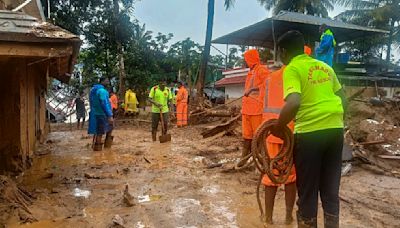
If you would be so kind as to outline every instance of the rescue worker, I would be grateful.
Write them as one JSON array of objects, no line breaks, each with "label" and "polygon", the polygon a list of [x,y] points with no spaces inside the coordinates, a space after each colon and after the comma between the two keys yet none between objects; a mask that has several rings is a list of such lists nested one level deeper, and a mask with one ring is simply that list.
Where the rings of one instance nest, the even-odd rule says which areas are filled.
[{"label": "rescue worker", "polygon": [[186,88],[185,87],[183,82],[179,82],[178,84],[179,88],[178,92],[176,96],[176,102],[177,124],[178,127],[182,127],[187,126],[188,122],[188,92]]},{"label": "rescue worker", "polygon": [[152,103],[152,140],[155,141],[157,140],[157,131],[158,125],[161,120],[161,115],[163,116],[163,120],[164,124],[163,128],[164,130],[163,134],[166,134],[168,129],[169,113],[169,102],[171,102],[173,97],[171,92],[169,88],[166,87],[166,83],[165,81],[161,81],[157,86],[152,87],[150,91],[148,100]]},{"label": "rescue worker", "polygon": [[322,24],[319,30],[321,34],[319,46],[316,49],[316,58],[321,61],[325,62],[327,64],[332,67],[333,63],[334,51],[335,46],[336,48],[336,41],[332,32],[328,27],[326,24]]},{"label": "rescue worker", "polygon": [[[263,121],[267,121],[271,119],[278,119],[280,111],[284,105],[283,92],[283,73],[286,66],[284,66],[269,75],[265,82],[265,95],[264,100]],[[293,219],[292,214],[296,196],[296,183],[295,185],[296,177],[295,168],[293,167],[289,176],[285,184],[286,217],[285,223],[288,225],[292,223]],[[278,186],[277,184],[273,183],[267,175],[264,175],[262,182],[265,187],[265,198],[266,222],[269,224],[273,224],[273,219],[272,218],[275,198]],[[283,142],[280,138],[271,135],[267,138],[266,145],[269,157],[273,158],[277,156],[282,146]],[[288,124],[288,126],[293,132],[294,126],[293,121]]]},{"label": "rescue worker", "polygon": [[244,53],[244,58],[247,65],[250,69],[246,79],[245,86],[245,90],[244,95],[242,99],[242,135],[244,139],[243,146],[242,156],[240,161],[235,165],[239,168],[245,165],[250,157],[251,151],[251,144],[253,136],[259,126],[262,122],[263,97],[264,89],[264,82],[267,77],[269,72],[267,68],[261,64],[258,51],[253,49],[254,50],[249,50]]},{"label": "rescue worker", "polygon": [[[84,99],[84,93],[82,92],[80,93],[79,93],[78,97],[74,100],[76,111],[77,125],[77,129],[83,129],[85,121],[86,115],[86,111]],[[80,124],[81,122],[82,119],[82,124]]]},{"label": "rescue worker", "polygon": [[288,31],[278,41],[281,59],[287,66],[284,71],[283,78],[284,97],[286,102],[279,115],[279,119],[273,130],[273,134],[280,137],[283,127],[295,118],[295,131],[294,160],[296,171],[296,183],[298,191],[298,210],[297,215],[298,227],[317,227],[318,196],[320,196],[324,213],[324,223],[326,228],[334,228],[339,227],[339,189],[341,173],[344,122],[343,117],[346,104],[344,93],[335,73],[331,67],[323,62],[312,58],[304,53],[304,37],[299,31]]},{"label": "rescue worker", "polygon": [[129,88],[126,92],[125,95],[125,104],[124,111],[125,109],[125,114],[136,113],[138,113],[138,111],[137,107],[138,103],[136,95],[136,93],[134,93],[132,89]]},{"label": "rescue worker", "polygon": [[93,144],[92,146],[94,151],[101,151],[103,147],[102,136],[104,134],[106,134],[104,148],[110,148],[112,144],[113,139],[112,132],[114,120],[111,105],[109,101],[109,94],[106,88],[110,83],[108,78],[101,77],[99,81],[99,84],[95,84],[91,89],[89,99],[90,105],[89,122],[89,126],[88,133],[94,135]]},{"label": "rescue worker", "polygon": [[117,95],[111,90],[110,97],[109,99],[111,104],[113,115],[115,117],[117,113],[118,109],[118,101],[119,103]]}]

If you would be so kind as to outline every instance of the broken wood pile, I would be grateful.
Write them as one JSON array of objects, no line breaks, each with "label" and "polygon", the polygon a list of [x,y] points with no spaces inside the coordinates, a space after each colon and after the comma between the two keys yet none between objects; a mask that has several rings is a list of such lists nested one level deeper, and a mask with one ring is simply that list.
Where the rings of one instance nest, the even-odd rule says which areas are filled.
[{"label": "broken wood pile", "polygon": [[235,117],[227,121],[222,123],[215,126],[210,126],[205,128],[205,130],[200,134],[204,137],[202,138],[206,138],[214,136],[222,132],[224,133],[223,135],[229,134],[234,135],[236,135],[235,131],[234,133],[236,127],[238,126],[238,121],[240,120],[241,116],[240,114]]},{"label": "broken wood pile", "polygon": [[206,100],[202,103],[198,104],[196,107],[192,107],[191,111],[189,115],[190,124],[199,124],[217,121],[221,120],[221,118],[235,118],[239,113],[240,115],[240,108],[236,106],[230,106],[228,105],[242,98],[238,98],[238,99],[222,105],[218,105],[213,107],[212,103],[209,102],[211,101]]},{"label": "broken wood pile", "polygon": [[28,207],[32,204],[32,195],[22,189],[18,187],[14,181],[8,177],[0,175],[0,224],[5,224],[8,218],[6,217],[14,214],[11,212],[17,212],[20,219],[22,223],[32,222],[37,221]]},{"label": "broken wood pile", "polygon": [[[363,163],[361,166],[376,173],[384,174],[400,178],[400,107],[399,109],[400,100],[396,98],[389,99],[385,98],[379,98],[361,99],[352,95],[346,121],[348,129],[345,135],[345,142],[353,148],[353,155],[359,162]],[[362,92],[356,94],[361,96]]]}]

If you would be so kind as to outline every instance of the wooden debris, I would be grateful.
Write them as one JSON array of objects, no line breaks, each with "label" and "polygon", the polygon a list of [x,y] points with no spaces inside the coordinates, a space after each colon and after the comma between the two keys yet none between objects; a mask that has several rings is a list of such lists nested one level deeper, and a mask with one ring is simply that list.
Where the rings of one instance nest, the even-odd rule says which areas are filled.
[{"label": "wooden debris", "polygon": [[356,92],[354,94],[347,98],[348,101],[350,101],[356,98],[362,94],[367,88],[368,87],[365,87]]},{"label": "wooden debris", "polygon": [[201,135],[205,138],[211,137],[219,133],[223,132],[227,132],[235,128],[237,123],[241,116],[240,114],[235,117],[231,119],[225,123],[214,126],[202,132]]},{"label": "wooden debris", "polygon": [[357,145],[363,145],[361,146],[370,145],[374,145],[379,144],[386,143],[386,140],[377,140],[379,141],[375,141],[363,142],[355,144]]},{"label": "wooden debris", "polygon": [[123,202],[126,206],[131,207],[135,205],[135,200],[133,196],[129,193],[129,186],[130,185],[126,184],[125,189],[123,195]]},{"label": "wooden debris", "polygon": [[378,157],[385,159],[389,159],[400,160],[400,156],[390,155],[378,155]]}]

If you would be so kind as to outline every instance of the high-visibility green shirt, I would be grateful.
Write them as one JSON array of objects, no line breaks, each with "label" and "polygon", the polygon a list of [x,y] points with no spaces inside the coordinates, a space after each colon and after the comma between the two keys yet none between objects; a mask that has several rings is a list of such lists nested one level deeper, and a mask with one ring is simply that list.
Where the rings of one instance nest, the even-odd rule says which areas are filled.
[{"label": "high-visibility green shirt", "polygon": [[343,110],[341,98],[334,94],[342,88],[333,69],[328,65],[305,54],[294,57],[284,70],[283,80],[284,88],[284,98],[293,93],[299,93],[301,96],[301,104],[295,119],[295,133],[303,133],[335,128],[343,128]]},{"label": "high-visibility green shirt", "polygon": [[[162,113],[166,113],[169,112],[168,101],[170,101],[172,98],[172,94],[169,88],[165,87],[163,91],[158,87],[160,86],[154,86],[150,91],[149,96],[152,100],[162,105]],[[152,112],[155,113],[160,113],[160,109],[156,106],[153,103],[152,108]]]}]

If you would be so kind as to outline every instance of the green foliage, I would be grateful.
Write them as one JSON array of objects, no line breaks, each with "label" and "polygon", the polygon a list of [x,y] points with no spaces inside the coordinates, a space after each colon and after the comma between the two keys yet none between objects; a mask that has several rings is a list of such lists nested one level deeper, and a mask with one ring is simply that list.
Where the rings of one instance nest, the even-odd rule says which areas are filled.
[{"label": "green foliage", "polygon": [[328,17],[328,11],[334,10],[334,3],[338,0],[257,0],[262,5],[268,10],[274,9],[274,14],[278,14],[281,10],[289,11],[298,12],[306,14],[324,17]]},{"label": "green foliage", "polygon": [[[189,38],[170,45],[173,34],[154,33],[146,29],[146,25],[131,17],[134,13],[134,0],[119,0],[119,13],[116,17],[113,13],[113,0],[50,0],[51,8],[51,20],[56,24],[76,34],[84,36],[84,44],[81,50],[78,60],[81,69],[82,79],[82,84],[77,80],[71,80],[71,84],[78,90],[91,87],[102,76],[110,77],[114,90],[118,91],[119,80],[118,73],[118,52],[116,44],[117,39],[122,44],[126,76],[126,86],[135,90],[139,97],[144,97],[148,88],[156,84],[162,79],[173,81],[177,80],[179,74],[181,80],[185,81],[192,87],[196,81],[203,47]],[[214,79],[219,70],[218,66],[225,66],[225,57],[219,55],[210,57],[208,78]],[[238,49],[232,48],[229,54],[230,66],[238,65],[240,61]],[[43,6],[47,11],[47,0],[42,0]]]},{"label": "green foliage", "polygon": [[[338,0],[338,3],[351,8],[351,10],[347,10],[336,17],[347,22],[365,26],[373,26],[373,27],[390,31],[389,35],[385,37],[384,36],[378,37],[365,37],[350,44],[346,44],[346,48],[360,53],[359,59],[363,59],[368,56],[381,57],[383,47],[385,44],[387,53],[391,53],[392,45],[398,50],[400,43],[400,25],[399,27],[400,19],[400,0]],[[389,56],[388,61],[390,60],[391,56]]]}]

